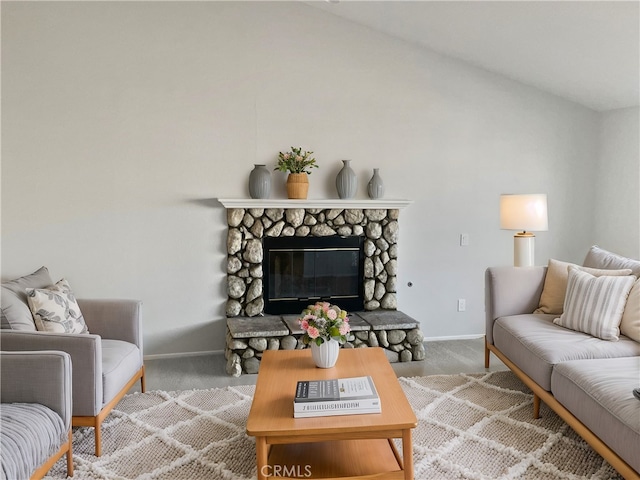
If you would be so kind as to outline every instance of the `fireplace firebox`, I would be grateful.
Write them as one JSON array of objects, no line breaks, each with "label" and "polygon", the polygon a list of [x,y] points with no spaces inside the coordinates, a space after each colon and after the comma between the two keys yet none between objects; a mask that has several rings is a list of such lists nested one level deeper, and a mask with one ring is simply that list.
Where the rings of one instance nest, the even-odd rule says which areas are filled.
[{"label": "fireplace firebox", "polygon": [[263,238],[264,312],[270,314],[299,314],[307,305],[320,301],[325,301],[335,304],[348,311],[363,311],[364,304],[363,285],[364,269],[363,236],[335,236],[324,237],[267,237]]}]

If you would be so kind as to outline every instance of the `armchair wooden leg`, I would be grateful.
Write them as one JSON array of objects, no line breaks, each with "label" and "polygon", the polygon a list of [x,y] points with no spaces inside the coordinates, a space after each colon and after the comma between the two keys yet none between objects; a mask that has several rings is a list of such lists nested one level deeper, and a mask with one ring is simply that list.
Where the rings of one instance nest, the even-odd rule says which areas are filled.
[{"label": "armchair wooden leg", "polygon": [[67,465],[67,475],[68,477],[72,477],[74,473],[73,465],[72,444],[72,432],[70,429],[69,436],[69,448],[66,455]]},{"label": "armchair wooden leg", "polygon": [[94,427],[95,435],[95,454],[96,458],[101,456],[101,451],[102,447],[101,442],[101,421],[98,420],[98,417],[96,417],[96,423]]},{"label": "armchair wooden leg", "polygon": [[140,377],[141,385],[141,392],[144,393],[145,393],[146,389],[145,366],[143,365],[141,369],[141,379]]},{"label": "armchair wooden leg", "polygon": [[140,370],[135,374],[110,402],[103,406],[102,410],[95,416],[72,416],[72,426],[84,426],[93,427],[95,431],[95,453],[96,457],[101,457],[101,424],[111,411],[124,396],[127,392],[140,378],[142,382],[142,387],[144,392],[144,366],[142,366]]}]

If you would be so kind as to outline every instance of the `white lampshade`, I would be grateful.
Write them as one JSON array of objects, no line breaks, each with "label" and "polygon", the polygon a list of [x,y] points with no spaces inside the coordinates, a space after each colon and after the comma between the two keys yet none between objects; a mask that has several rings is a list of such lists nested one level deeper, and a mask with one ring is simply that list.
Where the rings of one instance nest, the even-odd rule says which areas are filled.
[{"label": "white lampshade", "polygon": [[500,196],[500,229],[515,230],[520,231],[514,237],[514,266],[534,266],[535,238],[531,231],[548,231],[547,200],[546,194],[506,194]]},{"label": "white lampshade", "polygon": [[500,196],[500,229],[527,231],[548,231],[547,203],[547,198],[546,194],[505,194]]}]

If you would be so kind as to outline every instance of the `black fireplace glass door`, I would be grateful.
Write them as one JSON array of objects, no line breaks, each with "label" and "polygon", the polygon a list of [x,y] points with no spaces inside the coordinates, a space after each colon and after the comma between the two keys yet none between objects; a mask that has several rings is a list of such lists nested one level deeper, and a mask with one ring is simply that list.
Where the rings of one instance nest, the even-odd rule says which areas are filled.
[{"label": "black fireplace glass door", "polygon": [[268,297],[273,300],[277,299],[306,298],[321,298],[351,296],[358,296],[358,290],[359,252],[351,250],[311,250],[303,251],[271,250],[269,261],[269,288]]},{"label": "black fireplace glass door", "polygon": [[270,313],[299,313],[301,308],[316,301],[327,301],[338,304],[345,309],[362,308],[362,282],[363,272],[362,249],[360,237],[354,237],[349,244],[336,246],[336,238],[332,242],[325,239],[312,238],[303,243],[301,238],[293,238],[293,244],[284,243],[278,238],[265,243],[265,312]]}]

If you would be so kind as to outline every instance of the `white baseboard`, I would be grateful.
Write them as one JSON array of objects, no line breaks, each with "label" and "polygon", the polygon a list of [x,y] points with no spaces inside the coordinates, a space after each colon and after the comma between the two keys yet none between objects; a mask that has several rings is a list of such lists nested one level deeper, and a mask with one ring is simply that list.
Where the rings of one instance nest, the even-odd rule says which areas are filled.
[{"label": "white baseboard", "polygon": [[143,355],[144,360],[149,360],[170,358],[185,357],[189,357],[209,355],[218,354],[224,354],[224,350],[213,350],[209,351],[187,352],[183,352],[160,354]]},{"label": "white baseboard", "polygon": [[459,340],[467,340],[480,338],[484,337],[484,333],[480,334],[464,335],[454,336],[432,337],[425,337],[424,342],[438,341]]}]

